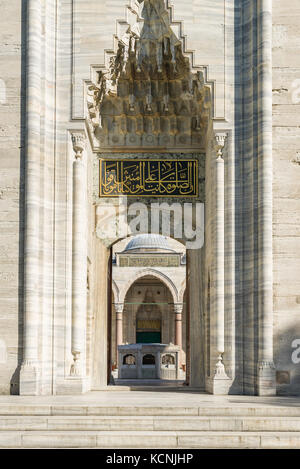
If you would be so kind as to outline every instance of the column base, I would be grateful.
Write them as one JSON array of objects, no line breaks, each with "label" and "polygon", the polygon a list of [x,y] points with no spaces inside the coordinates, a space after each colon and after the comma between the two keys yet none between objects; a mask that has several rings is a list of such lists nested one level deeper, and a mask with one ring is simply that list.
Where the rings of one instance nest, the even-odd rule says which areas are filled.
[{"label": "column base", "polygon": [[258,362],[257,381],[257,392],[258,396],[276,396],[276,371],[275,366],[273,362]]},{"label": "column base", "polygon": [[228,377],[226,373],[225,368],[221,360],[221,357],[219,357],[219,360],[216,365],[215,369],[214,376],[208,380],[207,389],[208,392],[214,395],[228,395],[232,382],[232,380]]},{"label": "column base", "polygon": [[28,361],[24,361],[21,366],[20,373],[20,383],[19,394],[25,396],[37,396],[39,393],[39,372],[37,366],[32,362]]},{"label": "column base", "polygon": [[90,378],[84,377],[70,377],[60,382],[58,382],[56,386],[56,394],[59,395],[77,395],[84,394],[90,391],[91,387],[90,386]]},{"label": "column base", "polygon": [[207,390],[210,394],[217,395],[228,395],[229,393],[232,382],[230,378],[229,378],[226,374],[224,378],[214,377],[208,381]]}]

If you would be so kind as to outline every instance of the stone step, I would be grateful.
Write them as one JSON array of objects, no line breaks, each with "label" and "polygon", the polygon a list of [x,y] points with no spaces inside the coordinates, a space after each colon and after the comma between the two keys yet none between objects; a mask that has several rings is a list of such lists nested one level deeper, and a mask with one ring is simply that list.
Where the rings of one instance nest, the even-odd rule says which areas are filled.
[{"label": "stone step", "polygon": [[242,405],[238,404],[231,405],[171,406],[166,405],[156,406],[112,406],[81,404],[58,404],[36,405],[22,403],[0,404],[0,448],[168,448],[296,448],[300,448],[300,406],[293,406]]},{"label": "stone step", "polygon": [[287,432],[300,433],[300,417],[248,417],[242,416],[228,417],[212,416],[208,417],[182,416],[122,416],[102,416],[98,417],[94,416],[2,416],[0,419],[0,439],[4,432],[35,431],[71,432],[72,431],[107,431],[111,432],[120,431],[126,432],[131,431],[146,432],[174,431],[195,432]]},{"label": "stone step", "polygon": [[19,404],[0,404],[0,420],[4,416],[104,416],[173,416],[234,417],[300,417],[300,407],[257,406],[240,406],[236,405],[232,406],[209,405],[205,406],[170,406],[166,404],[161,406],[135,406],[131,405],[125,406],[108,406],[88,405],[49,404],[41,405]]},{"label": "stone step", "polygon": [[269,449],[300,448],[300,433],[294,432],[222,432],[211,432],[177,431],[158,431],[154,432],[122,431],[93,431],[89,432],[85,431],[51,431],[26,431],[0,432],[0,448],[108,448],[112,449],[131,448],[179,449],[209,449],[213,448],[254,449]]},{"label": "stone step", "polygon": [[[121,391],[125,389],[132,391],[142,391],[140,390],[155,391],[158,387],[160,392],[169,392],[173,391],[178,392],[186,392],[187,388],[184,384],[184,380],[170,380],[148,379],[138,380],[130,379],[132,380],[118,379],[114,379],[114,386],[109,387],[111,388],[115,387],[115,391]],[[189,392],[199,392],[199,388],[193,388],[189,387]]]}]

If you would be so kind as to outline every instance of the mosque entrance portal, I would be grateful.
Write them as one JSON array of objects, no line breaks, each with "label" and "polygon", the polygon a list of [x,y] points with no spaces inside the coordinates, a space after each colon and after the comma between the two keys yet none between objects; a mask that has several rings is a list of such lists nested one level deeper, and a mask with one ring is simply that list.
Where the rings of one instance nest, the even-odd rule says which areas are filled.
[{"label": "mosque entrance portal", "polygon": [[[91,325],[95,320],[95,327],[88,327],[88,354],[93,364],[93,389],[98,389],[113,381],[121,365],[134,368],[134,364],[120,363],[120,348],[156,343],[177,348],[179,371],[190,386],[219,393],[230,385],[223,362],[226,321],[232,325],[230,317],[225,319],[224,302],[224,186],[225,168],[223,156],[226,151],[227,134],[219,129],[216,134],[213,121],[214,83],[209,81],[206,68],[194,66],[193,54],[187,51],[184,36],[175,34],[169,13],[163,0],[149,0],[136,3],[122,36],[117,36],[115,51],[106,52],[105,66],[92,66],[91,81],[86,82],[88,125],[92,154],[89,176],[94,183],[90,199],[95,210],[91,217],[94,228],[90,251],[94,260],[94,274],[90,295],[95,313],[91,310]],[[78,362],[77,329],[74,329],[73,348],[74,366]],[[172,360],[164,357],[164,363],[155,364],[167,374]],[[212,279],[210,292],[208,292],[208,278]],[[103,279],[108,279],[108,288],[104,284]],[[134,355],[133,351],[124,350],[129,355]],[[81,232],[78,222],[78,239]]]},{"label": "mosque entrance portal", "polygon": [[[156,356],[158,350],[176,346],[176,357],[178,354],[178,370],[181,380],[185,379],[187,340],[186,333],[187,313],[183,298],[186,287],[186,250],[183,244],[169,238],[159,235],[143,234],[117,243],[113,248],[112,275],[113,293],[111,322],[110,326],[111,334],[111,366],[112,376],[128,375],[134,373],[133,365],[124,364],[124,353],[133,353],[137,344],[141,346],[148,345],[150,355]],[[155,374],[156,378],[161,375],[158,371],[162,357],[157,357],[158,363]],[[151,363],[138,362],[136,366],[149,365]],[[146,355],[141,355],[143,361],[148,359]],[[161,364],[166,369],[166,364]],[[118,300],[114,296],[118,294]]]}]

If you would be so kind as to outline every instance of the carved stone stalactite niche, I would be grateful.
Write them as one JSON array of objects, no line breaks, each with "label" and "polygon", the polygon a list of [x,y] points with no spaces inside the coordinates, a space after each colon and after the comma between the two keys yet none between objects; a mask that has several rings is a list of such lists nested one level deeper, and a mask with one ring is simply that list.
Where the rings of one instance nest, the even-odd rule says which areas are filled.
[{"label": "carved stone stalactite niche", "polygon": [[103,149],[120,148],[156,147],[163,148],[199,148],[203,146],[205,133],[210,115],[210,107],[211,99],[209,86],[205,86],[202,72],[192,70],[189,57],[184,56],[181,43],[171,28],[169,16],[163,0],[137,0],[141,4],[135,13],[135,21],[130,25],[122,38],[118,38],[117,53],[111,56],[108,69],[98,71],[98,83],[90,83],[88,87],[88,109],[90,129],[96,147]]}]

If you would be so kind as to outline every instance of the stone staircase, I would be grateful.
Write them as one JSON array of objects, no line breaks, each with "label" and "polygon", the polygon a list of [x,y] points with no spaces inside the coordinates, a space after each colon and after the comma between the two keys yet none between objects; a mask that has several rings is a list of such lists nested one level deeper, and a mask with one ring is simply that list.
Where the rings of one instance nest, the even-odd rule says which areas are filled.
[{"label": "stone staircase", "polygon": [[168,392],[173,391],[179,392],[180,391],[186,392],[186,386],[184,386],[184,380],[166,380],[158,379],[148,380],[144,379],[142,380],[138,380],[130,379],[132,380],[118,379],[114,379],[114,386],[115,390],[122,390],[125,386],[126,390],[137,391],[145,390],[149,391],[153,391],[158,388],[161,393],[165,390]]},{"label": "stone staircase", "polygon": [[300,407],[250,406],[186,406],[127,406],[63,405],[0,404],[0,448],[168,448],[180,449],[213,448],[300,448]]}]

